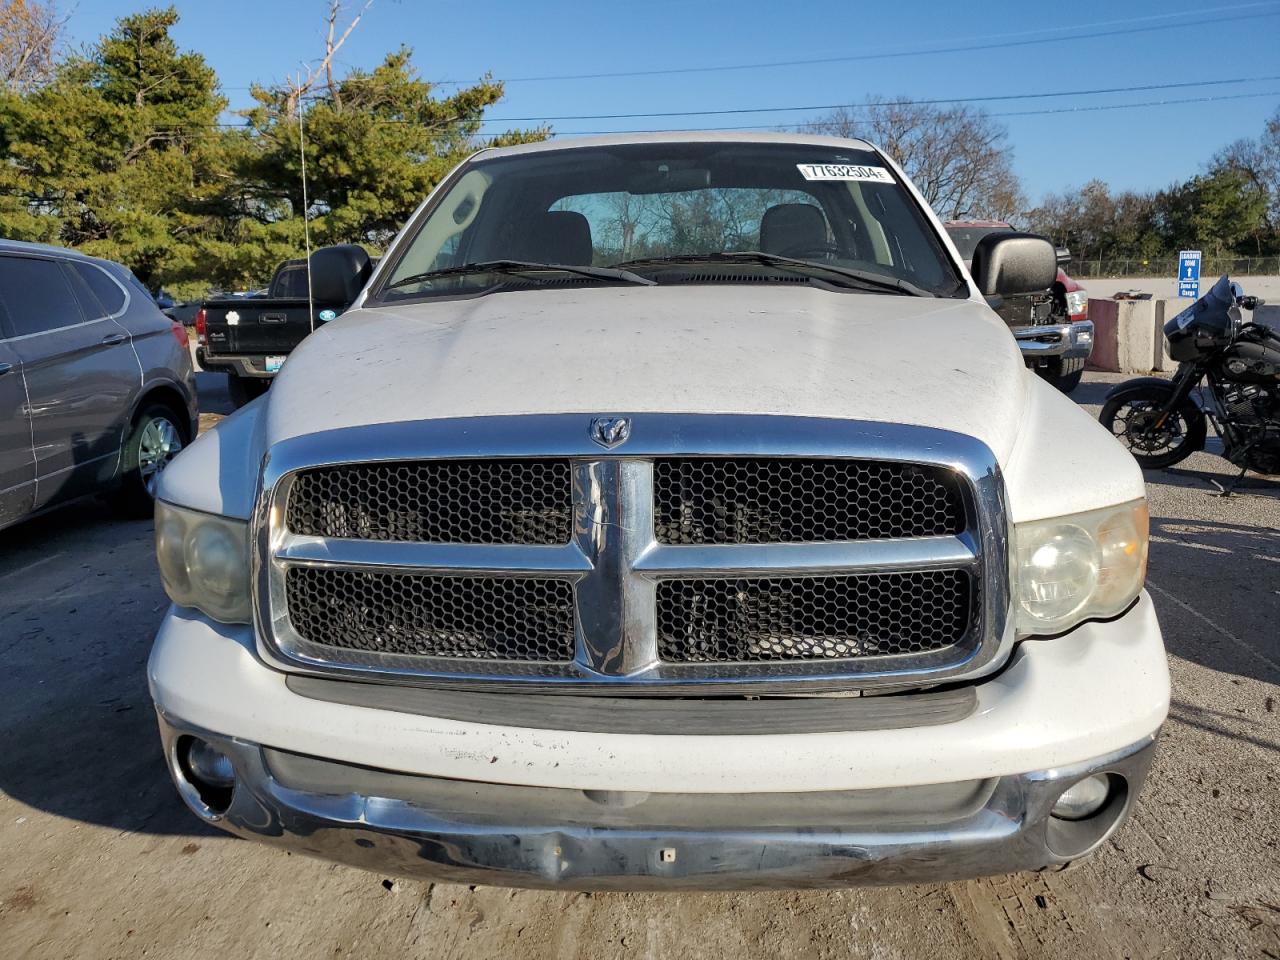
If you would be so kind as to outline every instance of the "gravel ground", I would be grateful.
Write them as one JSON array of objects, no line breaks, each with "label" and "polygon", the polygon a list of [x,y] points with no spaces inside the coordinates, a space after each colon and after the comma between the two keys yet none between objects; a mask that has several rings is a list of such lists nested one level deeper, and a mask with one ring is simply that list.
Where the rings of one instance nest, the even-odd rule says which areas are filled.
[{"label": "gravel ground", "polygon": [[[1096,856],[1068,870],[944,885],[824,892],[680,895],[562,894],[405,882],[277,852],[209,830],[183,809],[164,772],[142,668],[165,604],[153,567],[150,523],[116,521],[94,503],[75,507],[0,534],[0,650],[8,667],[0,676],[0,956],[9,957],[465,957],[923,957],[1280,957],[1280,772],[1280,482],[1252,478],[1235,498],[1218,498],[1208,480],[1228,477],[1227,463],[1207,453],[1148,477],[1153,530],[1150,585],[1165,630],[1174,681],[1174,706],[1152,777],[1130,824]],[[1076,397],[1096,412],[1110,377],[1089,374]],[[207,410],[226,409],[216,376],[201,375]]]}]

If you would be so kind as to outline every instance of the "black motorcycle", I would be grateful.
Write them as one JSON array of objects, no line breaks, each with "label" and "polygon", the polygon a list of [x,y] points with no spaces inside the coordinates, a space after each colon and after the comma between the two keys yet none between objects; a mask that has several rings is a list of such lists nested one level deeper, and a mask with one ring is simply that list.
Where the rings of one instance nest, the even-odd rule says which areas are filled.
[{"label": "black motorcycle", "polygon": [[1242,320],[1241,308],[1253,312],[1264,301],[1246,295],[1224,275],[1204,296],[1164,325],[1170,355],[1179,365],[1172,379],[1140,378],[1122,383],[1110,391],[1099,418],[1144,468],[1163,468],[1179,462],[1205,446],[1208,419],[1222,440],[1226,459],[1242,469],[1237,481],[1250,469],[1263,474],[1280,473],[1280,334],[1266,326]]}]

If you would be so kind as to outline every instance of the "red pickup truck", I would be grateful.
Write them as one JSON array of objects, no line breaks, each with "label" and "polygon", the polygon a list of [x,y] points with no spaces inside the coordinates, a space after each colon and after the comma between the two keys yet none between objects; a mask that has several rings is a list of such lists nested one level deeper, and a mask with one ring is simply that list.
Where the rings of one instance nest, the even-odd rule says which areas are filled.
[{"label": "red pickup truck", "polygon": [[[1043,293],[1005,299],[993,306],[1010,327],[1028,366],[1064,392],[1070,393],[1079,383],[1094,340],[1093,325],[1087,316],[1088,300],[1086,291],[1061,268],[1070,260],[1069,252],[1059,247],[1059,267],[1054,285]],[[946,221],[944,227],[963,259],[969,264],[978,241],[989,234],[1013,231],[1013,227],[1003,221]]]}]

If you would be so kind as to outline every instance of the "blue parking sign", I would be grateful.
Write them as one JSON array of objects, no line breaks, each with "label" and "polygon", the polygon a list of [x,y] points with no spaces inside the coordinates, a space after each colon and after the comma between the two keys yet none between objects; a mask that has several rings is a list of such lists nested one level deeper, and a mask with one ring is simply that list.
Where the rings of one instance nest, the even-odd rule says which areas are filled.
[{"label": "blue parking sign", "polygon": [[1178,291],[1178,297],[1195,299],[1199,298],[1199,285],[1202,254],[1200,250],[1192,250],[1179,252]]}]

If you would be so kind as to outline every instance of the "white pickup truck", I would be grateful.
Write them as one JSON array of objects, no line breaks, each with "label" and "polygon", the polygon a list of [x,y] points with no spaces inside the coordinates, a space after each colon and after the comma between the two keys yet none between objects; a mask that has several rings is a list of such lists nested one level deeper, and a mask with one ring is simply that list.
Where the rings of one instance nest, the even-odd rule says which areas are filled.
[{"label": "white pickup truck", "polygon": [[[943,880],[1062,864],[1098,848],[1126,818],[1143,783],[1170,700],[1165,650],[1144,581],[1148,533],[1143,480],[1132,458],[1078,407],[1025,368],[1014,339],[983,298],[1044,289],[1055,277],[1055,250],[1042,238],[1004,233],[978,244],[970,276],[934,215],[894,163],[865,142],[811,136],[680,134],[545,143],[477,152],[440,183],[395,240],[351,310],[310,337],[290,356],[272,390],[201,437],[164,472],[155,522],[159,563],[172,604],[158,633],[148,671],[167,761],[180,794],[198,816],[233,833],[366,868],[445,881],[591,889],[825,886]],[[320,251],[312,262],[314,296],[343,287],[359,264]]]}]

